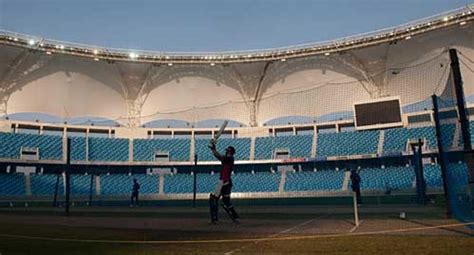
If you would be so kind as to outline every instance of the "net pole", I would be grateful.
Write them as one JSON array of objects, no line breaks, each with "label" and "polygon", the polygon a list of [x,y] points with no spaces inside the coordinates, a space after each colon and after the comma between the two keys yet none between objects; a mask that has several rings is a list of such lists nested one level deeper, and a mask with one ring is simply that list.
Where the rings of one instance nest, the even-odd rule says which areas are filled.
[{"label": "net pole", "polygon": [[459,61],[456,49],[450,49],[449,51],[451,63],[451,67],[452,75],[456,96],[456,105],[458,109],[458,115],[462,133],[462,137],[464,145],[464,151],[471,151],[472,149],[469,126],[469,121],[466,112],[465,100],[463,87],[463,83],[460,69],[459,65]]},{"label": "net pole", "polygon": [[94,175],[92,172],[90,175],[91,176],[90,179],[89,195],[89,201],[88,203],[90,207],[92,204],[93,189]]},{"label": "net pole", "polygon": [[359,221],[358,208],[357,201],[356,192],[352,192],[353,196],[352,195],[353,199],[354,215],[355,225],[358,226],[359,226]]},{"label": "net pole", "polygon": [[444,158],[444,149],[442,145],[441,128],[440,124],[439,115],[438,98],[436,95],[432,95],[433,115],[434,120],[435,124],[435,129],[438,151],[438,158],[442,176],[443,184],[444,195],[446,203],[446,217],[451,218],[452,213],[451,202],[449,197],[448,184],[447,173],[447,169]]},{"label": "net pole", "polygon": [[197,173],[196,173],[198,157],[197,153],[195,153],[194,156],[193,174],[193,200],[192,207],[195,208],[196,202],[197,183]]},{"label": "net pole", "polygon": [[459,62],[457,51],[456,49],[450,49],[449,51],[451,63],[451,67],[452,77],[454,85],[456,96],[456,104],[458,111],[458,115],[461,128],[461,133],[464,146],[463,149],[464,153],[463,157],[465,162],[467,166],[468,176],[468,186],[471,203],[471,209],[474,209],[474,166],[474,154],[472,148],[470,129],[468,116],[466,108],[465,95],[464,93],[463,82]]},{"label": "net pole", "polygon": [[71,144],[71,138],[68,137],[67,140],[67,154],[66,159],[65,178],[65,216],[69,216],[70,210],[70,164]]},{"label": "net pole", "polygon": [[55,187],[55,191],[53,201],[53,207],[56,207],[57,203],[57,199],[59,184],[60,178],[60,174],[57,174],[56,179]]}]

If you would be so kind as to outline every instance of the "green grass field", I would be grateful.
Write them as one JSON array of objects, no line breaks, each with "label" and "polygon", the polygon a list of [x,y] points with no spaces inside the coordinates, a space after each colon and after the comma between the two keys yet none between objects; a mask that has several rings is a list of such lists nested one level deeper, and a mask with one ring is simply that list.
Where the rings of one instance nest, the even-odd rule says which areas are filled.
[{"label": "green grass field", "polygon": [[[0,255],[13,254],[385,254],[474,254],[474,232],[465,226],[438,227],[441,225],[460,224],[454,220],[442,219],[443,210],[436,207],[427,207],[367,206],[360,209],[362,222],[358,227],[354,226],[353,215],[349,207],[327,206],[240,206],[238,209],[242,216],[242,224],[238,225],[233,224],[222,211],[219,225],[208,224],[207,207],[198,207],[193,209],[185,207],[153,207],[139,208],[111,207],[74,208],[70,217],[62,216],[61,211],[48,208],[21,208],[0,210]],[[399,210],[406,211],[407,219],[399,219]]]}]

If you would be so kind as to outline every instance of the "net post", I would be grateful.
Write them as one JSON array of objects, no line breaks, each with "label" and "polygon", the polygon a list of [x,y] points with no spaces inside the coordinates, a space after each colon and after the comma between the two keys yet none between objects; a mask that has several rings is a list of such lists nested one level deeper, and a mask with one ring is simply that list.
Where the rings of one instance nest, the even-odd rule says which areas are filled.
[{"label": "net post", "polygon": [[92,204],[93,188],[94,176],[94,174],[92,173],[89,175],[91,176],[90,179],[89,196],[89,203],[88,201],[89,208]]},{"label": "net post", "polygon": [[468,192],[470,196],[471,210],[474,209],[474,154],[472,148],[471,138],[468,115],[467,113],[463,83],[459,62],[457,50],[453,48],[449,50],[451,65],[452,78],[454,85],[456,97],[456,103],[461,130],[461,134],[463,143],[463,157],[465,162],[467,166],[468,176]]},{"label": "net post", "polygon": [[194,158],[193,173],[193,200],[192,207],[195,208],[196,201],[197,183],[197,173],[196,173],[198,157],[197,153],[194,154]]},{"label": "net post", "polygon": [[458,111],[458,115],[461,127],[461,132],[462,138],[464,145],[464,151],[472,151],[472,146],[470,137],[469,122],[466,112],[465,100],[463,87],[463,83],[460,69],[459,65],[459,61],[456,49],[450,49],[449,51],[451,63],[451,67],[452,77],[454,85],[456,96],[456,104]]},{"label": "net post", "polygon": [[57,174],[56,179],[55,187],[55,191],[53,201],[53,207],[56,207],[57,203],[57,199],[59,184],[60,178],[60,174]]},{"label": "net post", "polygon": [[446,203],[446,217],[451,219],[452,212],[451,203],[449,195],[448,186],[447,173],[447,169],[444,158],[444,149],[442,145],[441,128],[440,124],[439,115],[438,98],[436,95],[432,95],[433,114],[433,118],[435,123],[435,128],[436,138],[438,150],[438,158],[442,176],[443,184],[444,195]]},{"label": "net post", "polygon": [[71,143],[71,138],[68,137],[67,140],[67,151],[65,173],[65,216],[69,216],[70,212],[70,163]]},{"label": "net post", "polygon": [[354,214],[355,226],[359,226],[359,222],[358,207],[357,201],[356,192],[352,192],[353,196],[352,195],[353,199]]}]

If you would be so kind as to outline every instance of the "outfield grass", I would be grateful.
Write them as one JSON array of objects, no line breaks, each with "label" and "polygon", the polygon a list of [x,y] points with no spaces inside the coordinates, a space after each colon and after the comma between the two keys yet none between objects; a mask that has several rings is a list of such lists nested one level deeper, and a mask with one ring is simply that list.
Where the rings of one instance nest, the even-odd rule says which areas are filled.
[{"label": "outfield grass", "polygon": [[119,244],[85,243],[54,241],[26,240],[14,238],[1,238],[0,253],[5,255],[12,254],[129,254],[224,254],[230,252],[234,254],[375,254],[382,254],[386,255],[393,254],[474,254],[474,241],[472,237],[432,236],[404,235],[391,235],[375,236],[369,235],[367,236],[335,237],[298,240],[226,243],[190,244]]},{"label": "outfield grass", "polygon": [[[335,211],[336,207],[239,207],[243,217],[241,225],[233,225],[224,213],[218,226],[207,224],[207,207],[199,207],[192,210],[185,208],[92,208],[76,209],[70,217],[64,217],[54,210],[27,211],[20,209],[0,212],[0,255],[17,254],[166,254],[384,254],[474,254],[474,239],[471,231],[464,227],[432,229],[424,231],[410,231],[401,233],[369,234],[374,231],[416,227],[429,227],[445,224],[457,223],[456,221],[441,219],[443,210],[433,207],[404,207],[403,210],[411,210],[406,214],[410,217],[403,220],[398,217],[399,207],[361,207],[363,223],[354,232],[362,235],[346,235],[354,228],[349,208],[342,207]],[[204,243],[170,243],[166,240],[208,240]],[[50,240],[50,238],[73,239],[77,240]],[[156,240],[165,241],[165,243],[147,242]],[[140,241],[140,243],[114,241]],[[116,243],[104,242],[100,240],[110,240]],[[228,239],[233,241],[214,241]],[[96,240],[91,242],[83,240]],[[45,238],[41,239],[27,237]]]}]

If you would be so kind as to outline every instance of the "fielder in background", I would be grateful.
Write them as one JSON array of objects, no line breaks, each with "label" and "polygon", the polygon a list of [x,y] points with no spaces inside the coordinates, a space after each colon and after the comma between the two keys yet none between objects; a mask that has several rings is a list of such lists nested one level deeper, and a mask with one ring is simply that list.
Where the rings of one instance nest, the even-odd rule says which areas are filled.
[{"label": "fielder in background", "polygon": [[356,193],[357,205],[362,204],[360,188],[360,185],[361,179],[359,175],[355,169],[351,169],[351,175],[350,175],[352,190]]},{"label": "fielder in background", "polygon": [[136,179],[133,179],[132,193],[131,198],[131,202],[130,207],[137,206],[138,206],[138,202],[139,192],[140,186]]},{"label": "fielder in background", "polygon": [[209,146],[213,154],[222,164],[222,169],[220,172],[220,176],[219,181],[216,187],[215,192],[210,194],[209,204],[210,204],[211,224],[217,224],[218,220],[218,203],[221,196],[223,201],[223,207],[226,212],[230,217],[234,223],[239,223],[239,217],[232,204],[230,200],[232,185],[231,174],[233,170],[235,149],[234,147],[230,146],[225,149],[225,155],[221,155],[216,149],[216,140],[212,139]]}]

